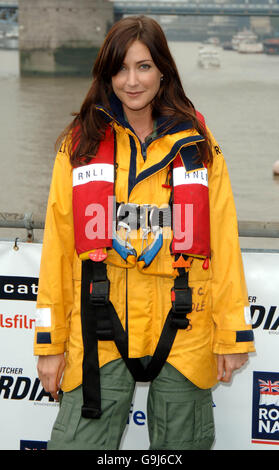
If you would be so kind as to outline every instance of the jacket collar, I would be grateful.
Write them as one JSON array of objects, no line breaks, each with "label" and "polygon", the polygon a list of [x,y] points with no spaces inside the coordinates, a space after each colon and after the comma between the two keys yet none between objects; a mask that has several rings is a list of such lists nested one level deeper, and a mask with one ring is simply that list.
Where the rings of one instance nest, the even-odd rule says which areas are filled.
[{"label": "jacket collar", "polygon": [[[97,105],[97,109],[105,114],[105,118],[108,123],[115,121],[123,127],[130,130],[134,134],[136,134],[134,130],[125,118],[122,104],[113,91],[110,97],[110,110],[101,105]],[[175,134],[178,132],[187,130],[192,129],[193,126],[191,121],[186,121],[178,124],[169,129],[168,128],[170,122],[170,118],[166,116],[159,116],[157,119],[157,128],[161,137],[168,134]]]},{"label": "jacket collar", "polygon": [[134,137],[135,139],[136,133],[125,119],[122,104],[115,94],[112,94],[110,101],[110,111],[101,105],[96,106],[98,110],[104,113],[107,124],[115,123],[128,131],[130,142],[129,177],[129,183],[128,194],[129,196],[134,187],[139,183],[147,178],[160,171],[171,163],[182,148],[187,147],[187,159],[192,160],[196,154],[196,143],[205,139],[193,127],[191,121],[186,121],[169,129],[167,129],[171,119],[162,116],[157,119],[157,129],[160,125],[159,135],[145,146],[148,146],[157,139],[160,139],[160,145],[156,152],[152,152],[150,156],[144,163],[140,171],[137,168],[137,152]]}]

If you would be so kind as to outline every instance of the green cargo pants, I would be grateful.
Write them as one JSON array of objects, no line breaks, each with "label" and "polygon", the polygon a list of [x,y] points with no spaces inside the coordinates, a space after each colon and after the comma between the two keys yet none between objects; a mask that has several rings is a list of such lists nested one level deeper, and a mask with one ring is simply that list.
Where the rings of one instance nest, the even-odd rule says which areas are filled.
[{"label": "green cargo pants", "polygon": [[[211,390],[200,390],[169,364],[166,363],[157,378],[150,384],[147,403],[147,414],[150,448],[154,450],[166,449],[173,450],[209,450],[214,442],[214,427]],[[134,381],[123,360],[119,359],[108,364],[101,368],[101,380],[102,414],[100,419],[86,419],[81,417],[82,395],[82,388],[80,387],[70,392],[64,393],[48,446],[48,450],[112,450],[119,449],[121,439],[127,423],[135,387]]]}]

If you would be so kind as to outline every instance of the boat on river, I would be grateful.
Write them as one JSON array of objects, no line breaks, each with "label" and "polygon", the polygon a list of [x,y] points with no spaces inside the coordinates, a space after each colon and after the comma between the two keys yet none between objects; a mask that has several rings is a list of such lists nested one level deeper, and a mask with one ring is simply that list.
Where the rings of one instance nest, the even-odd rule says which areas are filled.
[{"label": "boat on river", "polygon": [[262,43],[258,42],[250,41],[247,40],[239,43],[238,50],[239,53],[261,53],[264,51],[264,47]]},{"label": "boat on river", "polygon": [[217,49],[208,45],[207,45],[200,47],[198,55],[198,66],[202,68],[220,67],[220,59],[219,54]]},{"label": "boat on river", "polygon": [[267,54],[274,55],[279,55],[279,38],[271,38],[263,41],[264,52]]},{"label": "boat on river", "polygon": [[233,36],[232,41],[231,40],[233,50],[235,50],[241,53],[262,53],[264,49],[263,44],[257,40],[259,39],[258,38],[256,34],[250,30],[246,29],[242,31]]}]

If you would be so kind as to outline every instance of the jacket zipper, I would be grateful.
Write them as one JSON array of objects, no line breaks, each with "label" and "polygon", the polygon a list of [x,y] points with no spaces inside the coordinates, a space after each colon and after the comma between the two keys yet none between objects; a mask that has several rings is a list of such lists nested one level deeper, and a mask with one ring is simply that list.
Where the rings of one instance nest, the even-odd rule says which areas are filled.
[{"label": "jacket zipper", "polygon": [[[145,143],[142,143],[137,135],[114,118],[103,108],[99,107],[97,108],[106,114],[114,121],[120,126],[127,130],[134,138],[136,138],[140,146],[143,159],[146,160],[147,153],[147,149],[150,144],[155,141],[162,137],[163,136],[156,137]],[[195,143],[204,141],[205,139],[203,138],[195,140],[188,144],[183,144],[179,149],[173,158],[163,167],[154,173],[153,173],[145,178],[146,179],[156,174],[160,171],[167,167],[176,157],[181,150],[182,148],[194,145]],[[136,185],[132,188],[131,192],[132,192]],[[200,135],[196,136],[197,137]]]},{"label": "jacket zipper", "polygon": [[128,335],[128,267],[126,270],[126,293],[125,298],[126,296],[125,302],[126,300],[125,312],[126,316],[125,321],[125,328]]}]

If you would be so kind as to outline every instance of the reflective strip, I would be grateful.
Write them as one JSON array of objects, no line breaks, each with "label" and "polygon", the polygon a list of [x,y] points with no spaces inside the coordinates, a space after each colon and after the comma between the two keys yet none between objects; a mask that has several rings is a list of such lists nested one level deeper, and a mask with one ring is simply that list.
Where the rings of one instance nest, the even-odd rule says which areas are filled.
[{"label": "reflective strip", "polygon": [[94,164],[86,165],[82,167],[75,168],[73,171],[73,186],[83,185],[89,182],[96,181],[104,181],[114,183],[114,166],[110,164],[102,164],[96,163]]},{"label": "reflective strip", "polygon": [[187,172],[186,171],[184,167],[177,167],[173,169],[173,185],[175,186],[187,184],[200,184],[205,186],[208,187],[208,179],[207,170],[206,168],[198,170]]},{"label": "reflective strip", "polygon": [[244,308],[244,316],[246,324],[248,325],[252,324],[252,320],[251,315],[250,307],[246,306]]},{"label": "reflective strip", "polygon": [[50,327],[51,325],[51,309],[49,308],[39,308],[37,309],[36,310],[36,321],[35,326],[38,327]]}]

